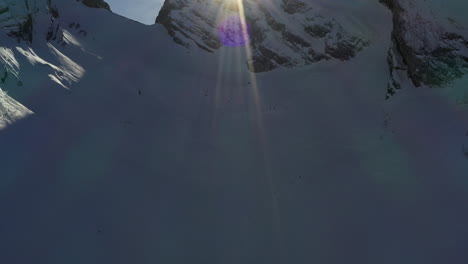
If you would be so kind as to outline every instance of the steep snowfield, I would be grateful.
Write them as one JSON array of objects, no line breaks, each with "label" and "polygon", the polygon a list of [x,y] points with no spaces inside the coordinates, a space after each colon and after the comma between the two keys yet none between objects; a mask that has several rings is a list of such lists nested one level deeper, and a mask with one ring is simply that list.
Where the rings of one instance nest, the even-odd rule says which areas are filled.
[{"label": "steep snowfield", "polygon": [[[91,9],[75,1],[54,0],[60,16],[52,20],[49,13],[41,11],[36,21],[46,21],[45,26],[35,26],[32,44],[1,35],[0,59],[9,77],[0,86],[0,114],[15,113],[0,121],[0,263],[361,263],[467,263],[468,225],[468,137],[467,78],[458,79],[445,88],[414,87],[410,82],[395,96],[385,101],[389,71],[386,54],[391,46],[392,14],[375,0],[356,1],[365,11],[354,18],[372,33],[372,43],[349,61],[329,60],[294,69],[279,69],[257,75],[247,71],[244,47],[221,47],[213,53],[177,46],[162,25],[145,26],[117,16],[103,9]],[[318,1],[335,11],[336,17],[344,17],[350,1]],[[50,24],[55,31],[47,42]]]}]

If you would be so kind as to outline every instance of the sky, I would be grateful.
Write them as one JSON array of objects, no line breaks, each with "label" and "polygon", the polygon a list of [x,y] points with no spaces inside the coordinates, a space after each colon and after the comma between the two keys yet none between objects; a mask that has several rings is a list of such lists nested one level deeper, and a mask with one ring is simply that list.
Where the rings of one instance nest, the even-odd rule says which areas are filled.
[{"label": "sky", "polygon": [[142,23],[150,25],[155,23],[155,20],[164,1],[165,0],[134,0],[130,1],[126,0],[105,0],[110,5],[113,12],[129,18]]}]

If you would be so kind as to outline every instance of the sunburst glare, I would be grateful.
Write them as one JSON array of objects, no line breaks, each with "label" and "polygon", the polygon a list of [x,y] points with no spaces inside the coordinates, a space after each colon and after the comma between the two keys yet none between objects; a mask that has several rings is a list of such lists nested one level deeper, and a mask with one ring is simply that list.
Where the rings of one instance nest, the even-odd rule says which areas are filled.
[{"label": "sunburst glare", "polygon": [[[220,73],[230,64],[234,64],[239,67],[238,72],[240,73],[245,64],[240,63],[241,54],[238,53],[238,47],[244,50],[248,65],[249,91],[254,104],[253,110],[253,114],[255,133],[259,139],[262,155],[264,181],[268,188],[271,202],[271,206],[273,209],[273,216],[275,224],[276,236],[280,246],[280,251],[284,248],[279,207],[274,188],[275,185],[271,168],[271,163],[269,155],[269,149],[262,114],[262,104],[256,77],[255,72],[251,41],[251,27],[248,23],[243,0],[231,0],[225,2],[219,10],[217,31],[220,42],[227,48],[235,48],[235,61],[229,61],[229,57],[226,58],[223,50],[221,50],[220,59],[220,65],[218,71],[218,79],[217,83],[216,94],[219,95],[222,81]],[[241,75],[236,77],[241,79]]]}]

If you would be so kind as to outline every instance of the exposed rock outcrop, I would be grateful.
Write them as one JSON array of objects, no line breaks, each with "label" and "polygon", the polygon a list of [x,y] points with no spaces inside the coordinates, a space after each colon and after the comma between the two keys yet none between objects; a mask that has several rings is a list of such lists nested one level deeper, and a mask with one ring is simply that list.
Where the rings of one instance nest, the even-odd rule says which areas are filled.
[{"label": "exposed rock outcrop", "polygon": [[87,6],[93,8],[101,8],[106,9],[110,11],[111,10],[109,4],[103,0],[82,0],[82,3]]},{"label": "exposed rock outcrop", "polygon": [[400,78],[406,74],[409,79],[417,86],[425,85],[433,87],[443,86],[462,76],[467,72],[468,66],[468,32],[462,27],[458,25],[451,19],[437,16],[437,10],[432,9],[430,3],[410,0],[379,0],[391,9],[393,16],[392,46],[389,53],[389,62],[391,73],[391,78],[388,89],[388,97],[395,93],[400,87]]},{"label": "exposed rock outcrop", "polygon": [[0,28],[6,32],[10,36],[20,41],[32,42],[33,34],[33,17],[39,10],[36,1],[32,0],[21,1],[11,0],[2,0],[0,3]]}]

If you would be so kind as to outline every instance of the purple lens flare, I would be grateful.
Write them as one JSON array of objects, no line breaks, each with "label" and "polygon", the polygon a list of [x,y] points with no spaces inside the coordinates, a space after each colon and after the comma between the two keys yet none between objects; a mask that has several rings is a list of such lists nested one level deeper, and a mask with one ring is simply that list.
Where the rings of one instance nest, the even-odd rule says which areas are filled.
[{"label": "purple lens flare", "polygon": [[221,42],[224,46],[233,47],[246,46],[249,40],[250,33],[250,29],[247,23],[244,27],[243,25],[242,19],[238,16],[233,15],[228,17],[219,24],[217,28],[219,38]]}]

